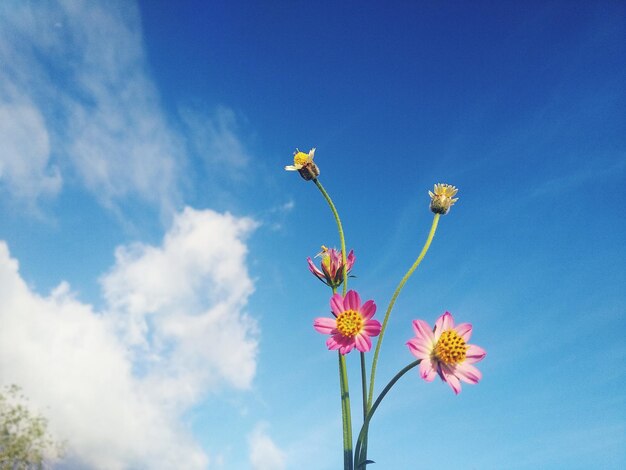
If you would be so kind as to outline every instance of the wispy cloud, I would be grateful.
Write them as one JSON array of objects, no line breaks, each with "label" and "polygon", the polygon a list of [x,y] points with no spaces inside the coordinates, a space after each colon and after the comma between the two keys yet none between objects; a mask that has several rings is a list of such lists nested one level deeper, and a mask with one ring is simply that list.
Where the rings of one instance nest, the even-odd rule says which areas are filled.
[{"label": "wispy cloud", "polygon": [[50,295],[42,296],[30,289],[20,275],[17,261],[11,257],[6,243],[0,243],[0,383],[18,383],[30,399],[50,420],[51,430],[59,440],[67,440],[69,468],[102,468],[205,469],[210,459],[195,441],[181,416],[208,392],[224,388],[249,388],[256,369],[257,352],[256,323],[243,312],[254,285],[247,274],[245,238],[256,225],[252,220],[213,212],[188,209],[178,214],[160,246],[139,244],[117,248],[115,266],[101,279],[108,307],[100,313],[75,298],[68,284],[62,282]]},{"label": "wispy cloud", "polygon": [[617,158],[610,166],[600,166],[591,162],[587,168],[570,171],[563,174],[557,177],[544,182],[533,190],[530,195],[531,198],[541,197],[549,195],[558,195],[576,189],[581,186],[596,181],[599,185],[604,181],[625,172],[626,166],[626,155],[622,155],[621,158]]},{"label": "wispy cloud", "polygon": [[[77,299],[69,285],[63,282],[51,294],[42,296],[26,285],[5,243],[0,241],[0,383],[19,383],[34,405],[44,408],[56,437],[68,440],[68,468],[207,468],[209,457],[194,439],[183,415],[211,391],[249,388],[256,372],[258,327],[244,310],[254,287],[246,270],[246,237],[257,227],[255,220],[183,207],[186,188],[199,158],[208,172],[220,175],[212,181],[219,187],[226,180],[237,180],[252,159],[240,134],[241,119],[225,106],[208,113],[189,111],[168,117],[162,106],[159,92],[151,78],[143,44],[139,11],[134,2],[114,1],[104,5],[86,1],[60,0],[48,2],[0,2],[0,193],[4,200],[37,210],[41,202],[58,196],[65,188],[82,188],[107,208],[119,214],[127,204],[138,202],[155,208],[171,226],[160,246],[138,243],[117,247],[115,265],[100,278],[106,306],[99,311]],[[221,456],[215,455],[210,464],[220,466]]]},{"label": "wispy cloud", "polygon": [[0,186],[15,199],[34,207],[41,198],[58,195],[64,185],[79,185],[86,189],[105,207],[117,211],[129,200],[141,202],[157,208],[166,219],[183,206],[183,193],[190,178],[187,172],[195,166],[196,157],[205,163],[206,173],[220,175],[212,182],[218,185],[226,179],[241,179],[242,171],[251,159],[239,131],[240,120],[230,108],[222,106],[207,114],[186,109],[178,115],[168,116],[163,109],[159,92],[151,78],[143,43],[139,11],[134,2],[116,1],[100,4],[92,2],[59,0],[36,5],[30,2],[1,2],[0,7],[0,136],[3,144],[0,154]]},{"label": "wispy cloud", "polygon": [[[104,204],[111,207],[124,198],[131,196],[158,206],[165,212],[172,212],[181,199],[178,188],[179,163],[184,157],[176,135],[170,131],[160,107],[159,96],[147,74],[138,11],[131,2],[116,2],[100,5],[89,2],[61,1],[35,5],[25,2],[3,2],[0,18],[0,109],[13,117],[10,130],[3,126],[2,137],[15,130],[10,152],[0,159],[27,162],[31,184],[24,190],[22,173],[13,167],[6,178],[8,189],[15,194],[33,199],[43,194],[55,194],[60,188],[60,177],[54,162],[74,179],[76,178]],[[34,135],[32,143],[24,142],[22,135]]]},{"label": "wispy cloud", "polygon": [[23,97],[14,97],[11,101],[7,99],[3,100],[0,94],[0,141],[2,145],[0,152],[0,189],[4,188],[12,197],[32,208],[40,197],[57,194],[62,186],[62,179],[58,168],[50,163],[50,145],[48,133],[42,116],[38,109],[30,103]]},{"label": "wispy cloud", "polygon": [[288,215],[292,212],[296,205],[292,199],[290,199],[286,202],[270,208],[263,213],[263,220],[266,221],[266,226],[274,231],[278,231],[282,229],[284,222]]},{"label": "wispy cloud", "polygon": [[282,470],[286,468],[286,458],[285,454],[274,442],[267,433],[267,426],[263,424],[259,424],[252,433],[249,438],[249,443],[250,463],[253,470]]},{"label": "wispy cloud", "polygon": [[240,177],[244,169],[251,162],[251,157],[242,142],[240,136],[239,121],[234,111],[220,105],[214,112],[209,114],[190,108],[184,108],[179,111],[183,121],[189,129],[191,151],[203,162],[208,171],[226,175],[235,178]]}]

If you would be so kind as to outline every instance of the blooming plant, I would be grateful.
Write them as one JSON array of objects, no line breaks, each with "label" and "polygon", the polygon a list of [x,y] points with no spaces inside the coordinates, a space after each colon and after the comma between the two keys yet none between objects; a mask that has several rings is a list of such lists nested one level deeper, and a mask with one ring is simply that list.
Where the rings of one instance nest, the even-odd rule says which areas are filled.
[{"label": "blooming plant", "polygon": [[360,297],[356,291],[350,290],[345,296],[335,293],[330,300],[331,311],[335,318],[317,318],[314,322],[314,327],[319,333],[331,335],[326,342],[329,350],[336,350],[345,355],[355,348],[363,353],[370,351],[372,345],[371,336],[378,336],[381,330],[380,322],[372,319],[376,311],[376,304],[370,299],[362,305]]},{"label": "blooming plant", "polygon": [[472,326],[468,323],[459,324],[455,328],[453,318],[450,312],[446,312],[438,318],[433,329],[423,320],[414,320],[413,325],[416,337],[408,341],[407,344],[411,352],[420,362],[419,372],[421,377],[428,382],[432,381],[437,374],[451,387],[455,394],[460,393],[461,389],[460,381],[475,384],[481,379],[481,373],[473,364],[483,359],[486,353],[480,346],[467,344],[472,332]]},{"label": "blooming plant", "polygon": [[[322,245],[322,250],[317,256],[321,257],[321,269],[316,267],[310,257],[307,260],[310,272],[331,288],[336,288],[340,286],[343,281],[343,268],[344,264],[341,253],[335,249],[329,249]],[[346,272],[350,272],[356,258],[351,250],[346,259]]]},{"label": "blooming plant", "polygon": [[[456,325],[451,314],[446,312],[437,319],[432,330],[425,320],[413,320],[414,337],[406,342],[410,352],[416,359],[398,372],[374,399],[376,370],[382,343],[389,318],[398,297],[408,280],[423,260],[433,240],[441,215],[447,214],[458,199],[454,197],[458,191],[456,187],[446,184],[434,184],[434,191],[429,191],[430,209],[435,215],[425,243],[416,260],[399,283],[390,300],[381,323],[374,317],[377,309],[373,299],[362,302],[361,297],[355,290],[347,290],[348,276],[355,263],[355,256],[352,250],[347,254],[344,234],[340,217],[332,200],[319,180],[320,170],[313,160],[316,149],[311,149],[308,154],[297,150],[294,154],[294,164],[284,167],[289,171],[297,171],[304,180],[313,181],[330,207],[337,225],[341,249],[322,247],[322,251],[315,256],[321,259],[319,268],[311,258],[307,258],[308,267],[311,273],[331,289],[330,306],[332,317],[317,317],[313,323],[314,330],[327,336],[326,345],[329,350],[338,351],[343,435],[344,470],[362,470],[374,462],[368,459],[368,433],[371,420],[379,405],[396,382],[410,370],[419,365],[419,375],[429,383],[438,375],[457,394],[461,392],[461,382],[476,384],[481,378],[481,373],[474,365],[485,357],[486,353],[481,347],[468,343],[472,333],[472,325],[464,322]],[[352,432],[352,417],[345,356],[355,349],[360,352],[363,420],[355,445]],[[366,354],[372,350],[372,338],[376,338],[376,344],[371,361],[369,380],[367,375]],[[340,286],[343,292],[336,292]]]}]

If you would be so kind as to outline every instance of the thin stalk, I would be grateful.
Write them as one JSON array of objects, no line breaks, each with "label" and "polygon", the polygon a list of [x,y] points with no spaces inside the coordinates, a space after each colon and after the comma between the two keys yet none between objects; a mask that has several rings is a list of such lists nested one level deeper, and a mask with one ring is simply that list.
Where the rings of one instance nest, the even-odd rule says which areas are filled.
[{"label": "thin stalk", "polygon": [[332,200],[318,179],[312,179],[324,197],[330,207],[335,219],[337,226],[341,245],[342,261],[343,267],[342,271],[343,281],[342,294],[345,296],[347,289],[347,284],[348,280],[347,271],[346,247],[344,234],[340,218],[338,213]]},{"label": "thin stalk", "polygon": [[346,368],[345,356],[338,352],[339,362],[340,382],[341,392],[342,414],[343,436],[344,458],[344,470],[353,470],[352,436],[351,417],[351,409],[348,385],[347,366]]},{"label": "thin stalk", "polygon": [[[365,354],[361,351],[360,355],[362,387],[362,395],[363,417],[363,422],[365,422],[367,415],[368,410],[367,393],[367,380],[365,360]],[[363,444],[362,446],[364,458],[365,460],[367,457],[367,434],[363,440]],[[357,456],[355,453],[355,457]]]},{"label": "thin stalk", "polygon": [[440,214],[435,214],[433,220],[428,237],[418,257],[402,279],[396,289],[392,297],[385,314],[372,362],[370,377],[368,400],[367,401],[369,410],[373,398],[376,370],[380,350],[390,314],[396,301],[396,300],[407,281],[420,264],[427,252],[434,237],[440,216]]},{"label": "thin stalk", "polygon": [[[340,353],[338,353],[339,359],[340,386],[341,394],[342,418],[343,437],[344,459],[344,470],[353,470],[353,456],[352,449],[353,440],[352,435],[351,412],[347,371],[345,357]],[[342,291],[344,298],[347,290],[347,266],[345,238],[340,217],[332,200],[320,182],[315,178],[313,180],[327,202],[332,212],[336,222],[340,239],[343,269],[342,268],[343,282],[343,287]]]},{"label": "thin stalk", "polygon": [[367,415],[368,408],[367,407],[367,378],[366,374],[365,355],[362,351],[360,354],[361,376],[362,382],[362,388],[363,410],[363,419],[365,419]]},{"label": "thin stalk", "polygon": [[[400,378],[407,372],[418,365],[422,359],[418,359],[406,366],[396,374],[383,390],[369,410],[362,426],[356,443],[355,452],[355,457],[356,463],[355,470],[360,470],[360,468],[364,466],[366,458],[365,453],[361,450],[366,448],[361,446],[366,442],[369,424],[376,410],[386,395]],[[362,457],[359,453],[365,454]]]}]

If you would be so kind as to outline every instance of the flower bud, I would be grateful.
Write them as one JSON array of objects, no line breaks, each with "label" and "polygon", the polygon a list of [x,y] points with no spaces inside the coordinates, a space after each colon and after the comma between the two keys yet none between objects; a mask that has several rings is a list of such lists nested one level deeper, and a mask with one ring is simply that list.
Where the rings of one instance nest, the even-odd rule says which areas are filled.
[{"label": "flower bud", "polygon": [[428,191],[431,198],[430,209],[433,213],[443,215],[447,214],[450,208],[459,198],[453,198],[459,190],[452,185],[444,184],[434,184],[434,192]]},{"label": "flower bud", "polygon": [[[315,256],[321,258],[320,268],[316,267],[311,258],[307,258],[309,269],[313,275],[332,288],[337,288],[343,283],[343,271],[344,265],[342,257],[342,251],[333,248],[329,249],[322,245],[322,251]],[[346,257],[346,272],[349,274],[355,262],[355,256],[352,249]]]}]

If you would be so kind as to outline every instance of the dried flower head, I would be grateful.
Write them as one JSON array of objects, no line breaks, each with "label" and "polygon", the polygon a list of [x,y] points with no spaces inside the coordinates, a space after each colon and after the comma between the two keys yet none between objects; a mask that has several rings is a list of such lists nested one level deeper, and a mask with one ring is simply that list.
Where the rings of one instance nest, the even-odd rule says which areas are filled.
[{"label": "dried flower head", "polygon": [[308,181],[309,180],[317,178],[320,173],[319,169],[313,161],[316,148],[312,148],[308,154],[300,151],[297,148],[294,154],[294,165],[285,166],[285,170],[290,171],[298,171],[302,178]]},{"label": "dried flower head", "polygon": [[447,214],[450,208],[459,198],[453,198],[459,190],[455,187],[447,184],[434,184],[434,192],[428,191],[431,198],[430,208],[433,213],[443,215]]}]

